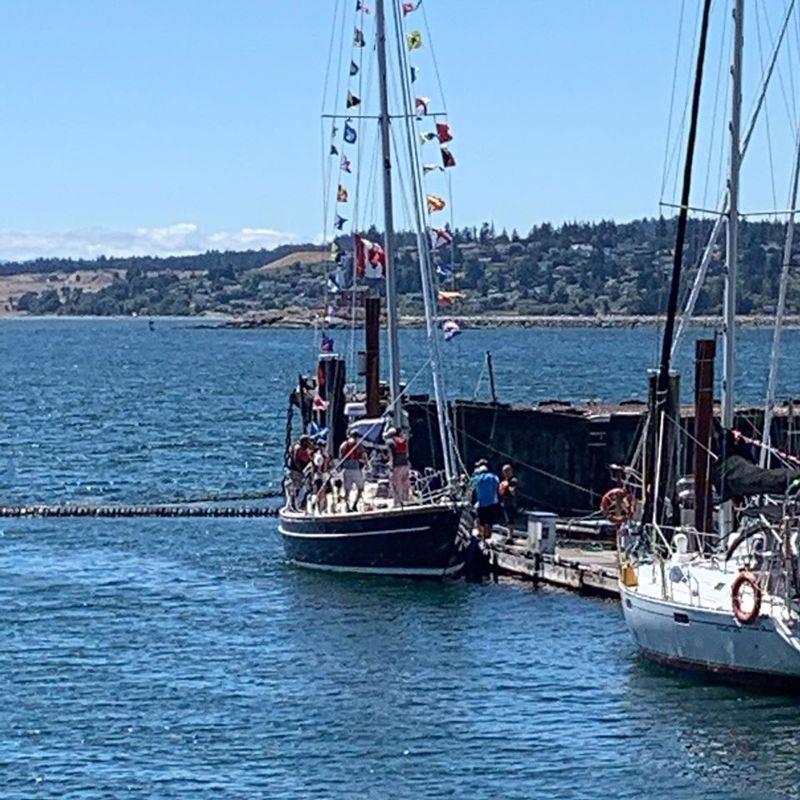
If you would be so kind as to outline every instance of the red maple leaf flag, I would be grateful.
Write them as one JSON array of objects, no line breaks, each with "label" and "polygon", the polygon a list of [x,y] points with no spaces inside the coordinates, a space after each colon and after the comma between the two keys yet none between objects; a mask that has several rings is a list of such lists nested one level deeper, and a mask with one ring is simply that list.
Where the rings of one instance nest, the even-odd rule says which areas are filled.
[{"label": "red maple leaf flag", "polygon": [[366,264],[366,245],[371,244],[365,240],[358,234],[354,234],[354,247],[356,274],[359,277],[363,277],[365,272]]},{"label": "red maple leaf flag", "polygon": [[357,276],[361,278],[376,279],[385,276],[386,258],[385,252],[381,245],[370,241],[355,233],[354,237],[355,263]]}]

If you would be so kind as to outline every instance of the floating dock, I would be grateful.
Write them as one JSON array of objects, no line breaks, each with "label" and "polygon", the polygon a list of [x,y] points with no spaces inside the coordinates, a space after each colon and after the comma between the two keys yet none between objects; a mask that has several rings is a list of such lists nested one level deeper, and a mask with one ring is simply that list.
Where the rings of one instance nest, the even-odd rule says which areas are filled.
[{"label": "floating dock", "polygon": [[527,525],[510,537],[507,527],[496,526],[490,540],[486,543],[490,569],[496,574],[501,573],[521,579],[553,586],[589,595],[618,599],[618,558],[616,548],[616,529],[601,519],[585,520],[558,519],[552,512],[527,512]]},{"label": "floating dock", "polygon": [[587,595],[619,599],[617,553],[612,550],[585,549],[572,546],[557,546],[554,554],[533,553],[526,543],[506,544],[504,537],[495,535],[490,544],[490,558],[493,566],[497,571],[522,579],[578,592]]}]

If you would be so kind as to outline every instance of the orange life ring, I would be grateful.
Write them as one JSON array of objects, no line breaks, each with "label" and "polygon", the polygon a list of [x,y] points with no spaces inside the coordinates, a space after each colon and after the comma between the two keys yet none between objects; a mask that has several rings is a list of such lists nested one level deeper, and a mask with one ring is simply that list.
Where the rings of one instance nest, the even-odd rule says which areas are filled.
[{"label": "orange life ring", "polygon": [[[733,583],[731,588],[732,602],[732,607],[735,618],[742,624],[752,624],[758,618],[760,611],[762,599],[762,591],[758,584],[754,575],[749,570],[742,570]],[[746,585],[750,586],[754,596],[754,600],[752,608],[747,613],[742,607],[741,589]]]},{"label": "orange life ring", "polygon": [[606,518],[614,525],[619,526],[633,518],[636,510],[636,499],[630,492],[623,488],[617,487],[606,492],[602,498],[600,506],[601,511]]}]

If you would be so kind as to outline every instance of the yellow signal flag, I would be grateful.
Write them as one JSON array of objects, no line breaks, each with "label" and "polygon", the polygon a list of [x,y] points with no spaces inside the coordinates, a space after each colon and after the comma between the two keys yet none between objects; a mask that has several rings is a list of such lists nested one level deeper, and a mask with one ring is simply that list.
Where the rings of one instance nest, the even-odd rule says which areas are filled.
[{"label": "yellow signal flag", "polygon": [[467,295],[465,293],[457,291],[446,291],[440,290],[438,293],[438,300],[440,304],[444,304],[451,303],[458,300],[466,299]]},{"label": "yellow signal flag", "polygon": [[423,44],[422,33],[418,30],[413,30],[407,34],[406,40],[408,50],[416,50],[421,48]]},{"label": "yellow signal flag", "polygon": [[427,208],[429,213],[441,211],[446,207],[446,203],[443,197],[433,194],[427,194],[426,196]]}]

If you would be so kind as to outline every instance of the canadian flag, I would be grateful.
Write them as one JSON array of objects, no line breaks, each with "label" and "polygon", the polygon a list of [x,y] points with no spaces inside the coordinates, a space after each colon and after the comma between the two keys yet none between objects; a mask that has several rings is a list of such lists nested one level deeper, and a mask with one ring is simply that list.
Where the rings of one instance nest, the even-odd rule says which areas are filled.
[{"label": "canadian flag", "polygon": [[356,274],[359,278],[379,279],[385,276],[386,266],[386,257],[385,252],[380,244],[369,241],[358,234],[354,234]]}]

